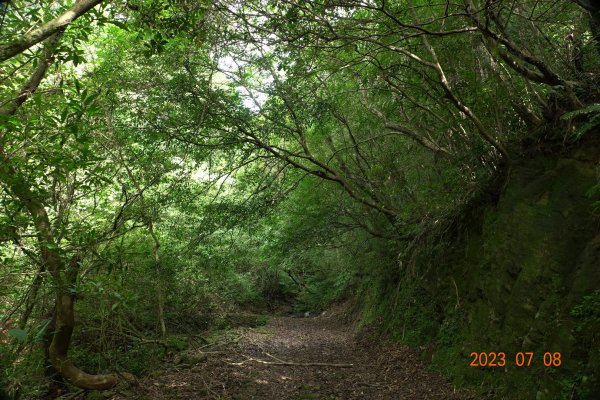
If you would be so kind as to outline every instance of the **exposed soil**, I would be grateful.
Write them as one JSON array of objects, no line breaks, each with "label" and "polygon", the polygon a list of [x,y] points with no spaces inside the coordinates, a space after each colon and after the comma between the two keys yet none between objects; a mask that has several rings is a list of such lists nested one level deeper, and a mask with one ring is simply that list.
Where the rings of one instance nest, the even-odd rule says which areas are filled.
[{"label": "exposed soil", "polygon": [[356,340],[350,329],[336,320],[324,317],[309,318],[273,317],[266,327],[240,330],[236,340],[220,346],[209,346],[189,352],[173,365],[151,377],[144,378],[138,387],[122,392],[118,398],[139,399],[287,399],[291,400],[312,399],[402,399],[410,400],[431,399],[475,399],[472,395],[454,389],[445,379],[427,370],[416,352],[404,346],[388,343]]}]

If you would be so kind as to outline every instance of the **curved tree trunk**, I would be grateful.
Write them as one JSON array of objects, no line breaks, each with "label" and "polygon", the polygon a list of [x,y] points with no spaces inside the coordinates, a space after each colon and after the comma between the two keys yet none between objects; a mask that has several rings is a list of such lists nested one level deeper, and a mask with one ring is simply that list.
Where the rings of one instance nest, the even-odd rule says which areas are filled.
[{"label": "curved tree trunk", "polygon": [[70,383],[80,388],[100,390],[111,388],[117,383],[117,376],[113,374],[107,375],[90,375],[80,370],[68,358],[67,354],[75,324],[74,311],[74,300],[71,289],[77,271],[67,271],[65,262],[59,253],[57,244],[54,239],[48,215],[43,205],[36,197],[22,175],[13,168],[3,147],[0,143],[0,178],[27,209],[34,223],[38,244],[40,248],[41,260],[45,268],[51,275],[56,292],[55,309],[55,328],[48,354],[53,367]]},{"label": "curved tree trunk", "polygon": [[49,358],[54,368],[70,383],[78,387],[85,389],[102,390],[112,388],[117,382],[117,376],[114,374],[102,375],[93,375],[86,373],[74,365],[72,361],[68,358],[67,354],[75,324],[74,313],[74,303],[73,296],[67,291],[62,288],[57,290],[56,296],[56,328],[49,349]]},{"label": "curved tree trunk", "polygon": [[56,324],[56,319],[55,306],[50,313],[51,321],[45,331],[43,340],[44,352],[44,375],[50,383],[47,392],[47,397],[56,398],[67,392],[67,388],[63,378],[53,365],[50,359],[49,349],[52,342]]},{"label": "curved tree trunk", "polygon": [[[113,374],[107,375],[90,375],[77,368],[67,356],[75,324],[74,311],[74,299],[70,290],[76,278],[77,270],[67,271],[67,266],[60,253],[51,228],[49,217],[43,204],[35,193],[35,188],[12,164],[10,157],[5,150],[3,141],[3,132],[0,131],[0,180],[4,185],[21,203],[28,211],[33,221],[40,250],[42,266],[51,275],[56,296],[54,321],[55,327],[50,344],[47,349],[47,355],[53,367],[70,383],[80,388],[100,390],[111,388],[117,383],[117,376]],[[48,28],[48,23],[37,29],[42,33],[37,36],[24,38],[7,46],[0,46],[0,60],[6,59],[28,47],[46,38],[39,62],[32,75],[13,99],[0,108],[0,115],[7,116],[14,115],[19,107],[34,93],[45,76],[48,68],[54,60],[54,52],[61,36],[61,28],[65,25],[60,22]],[[101,1],[98,0],[78,0],[73,7],[77,12],[65,19],[66,25]]]}]

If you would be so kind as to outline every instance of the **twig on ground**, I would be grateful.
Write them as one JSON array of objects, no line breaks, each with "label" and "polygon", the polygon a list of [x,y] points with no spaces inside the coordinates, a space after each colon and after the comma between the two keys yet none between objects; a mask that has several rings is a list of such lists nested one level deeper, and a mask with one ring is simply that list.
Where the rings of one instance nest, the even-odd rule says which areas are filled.
[{"label": "twig on ground", "polygon": [[69,400],[73,399],[78,396],[83,394],[86,391],[83,389],[81,389],[77,391],[72,393],[61,396],[59,399],[64,400]]},{"label": "twig on ground", "polygon": [[346,368],[350,368],[354,367],[354,364],[335,363],[313,362],[309,362],[303,363],[299,362],[285,361],[272,356],[268,354],[266,354],[270,357],[279,361],[267,361],[254,358],[250,357],[246,357],[247,359],[238,363],[227,363],[233,365],[240,366],[247,362],[251,361],[267,365],[272,365],[295,366],[314,366],[331,367]]}]

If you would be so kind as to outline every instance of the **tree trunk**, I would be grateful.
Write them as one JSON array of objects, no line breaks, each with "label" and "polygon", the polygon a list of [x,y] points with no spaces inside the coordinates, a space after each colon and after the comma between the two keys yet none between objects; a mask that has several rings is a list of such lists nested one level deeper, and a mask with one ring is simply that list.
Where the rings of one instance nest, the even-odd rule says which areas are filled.
[{"label": "tree trunk", "polygon": [[164,318],[164,297],[163,290],[161,285],[160,272],[160,258],[159,254],[160,242],[153,228],[151,220],[148,224],[148,228],[154,242],[152,250],[155,266],[155,271],[157,275],[157,281],[156,285],[157,289],[158,309],[158,318],[160,326],[161,332],[161,337],[164,341],[167,335],[166,326]]},{"label": "tree trunk", "polygon": [[116,375],[90,375],[80,370],[68,358],[67,354],[75,324],[74,311],[74,301],[71,290],[72,279],[78,271],[66,271],[65,263],[58,251],[58,246],[54,239],[51,229],[51,225],[46,211],[43,205],[36,197],[23,177],[12,166],[3,147],[0,143],[0,179],[27,209],[33,220],[41,256],[42,263],[52,278],[55,290],[55,321],[56,325],[49,348],[49,358],[53,366],[69,383],[84,389],[104,390],[113,387],[117,381]]},{"label": "tree trunk", "polygon": [[[52,339],[47,347],[47,355],[52,365],[69,383],[84,389],[101,390],[113,387],[117,382],[117,376],[113,374],[107,375],[90,375],[77,368],[68,357],[68,351],[75,323],[74,312],[74,300],[71,289],[77,275],[77,269],[66,271],[66,266],[53,235],[49,218],[44,206],[34,192],[33,187],[20,172],[14,168],[2,142],[3,134],[0,130],[0,181],[21,203],[28,211],[33,221],[40,250],[42,267],[51,274],[55,293],[55,311],[54,316],[55,328],[52,332]],[[64,27],[103,0],[77,0],[72,8],[54,20],[47,23],[9,44],[0,46],[0,61],[8,59],[37,43],[45,40],[44,47],[37,68],[13,100],[0,109],[0,114],[5,116],[14,115],[19,107],[30,97],[40,84],[54,58],[54,52]]]},{"label": "tree trunk", "polygon": [[49,398],[55,398],[67,392],[67,388],[63,378],[51,362],[49,349],[53,339],[53,335],[56,327],[56,317],[55,308],[52,308],[51,321],[47,327],[44,336],[43,344],[44,348],[44,375],[50,383],[46,396]]}]

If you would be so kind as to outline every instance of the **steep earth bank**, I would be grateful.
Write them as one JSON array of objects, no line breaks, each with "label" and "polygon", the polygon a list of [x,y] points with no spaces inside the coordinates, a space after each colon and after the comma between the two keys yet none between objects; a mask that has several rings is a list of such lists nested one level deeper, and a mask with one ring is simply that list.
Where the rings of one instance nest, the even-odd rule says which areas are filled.
[{"label": "steep earth bank", "polygon": [[[590,189],[598,184],[598,162],[600,158],[600,141],[595,139],[569,150],[524,155],[516,161],[506,189],[500,198],[485,194],[470,206],[469,211],[449,229],[444,238],[409,262],[404,262],[393,274],[380,275],[377,285],[365,285],[361,297],[363,323],[379,322],[386,332],[399,339],[422,348],[422,357],[432,362],[435,369],[451,377],[456,383],[483,384],[495,399],[600,399],[600,234],[597,208],[598,194],[590,195]],[[503,367],[470,367],[472,352],[505,352],[508,364]],[[520,367],[516,365],[518,352],[534,352],[531,365]],[[560,367],[546,367],[543,362],[546,351],[548,362],[560,352]]]}]

